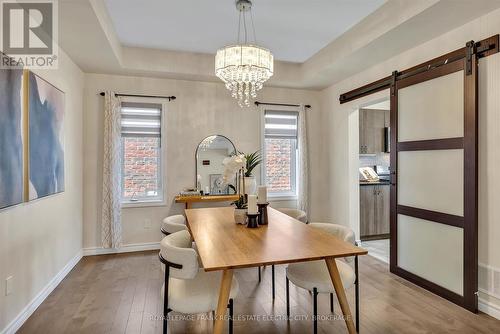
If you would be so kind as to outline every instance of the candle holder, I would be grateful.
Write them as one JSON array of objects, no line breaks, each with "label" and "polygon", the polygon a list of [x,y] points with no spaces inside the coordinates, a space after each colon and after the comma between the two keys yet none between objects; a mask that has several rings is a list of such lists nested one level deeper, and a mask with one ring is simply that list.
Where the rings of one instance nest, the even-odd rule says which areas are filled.
[{"label": "candle holder", "polygon": [[268,203],[257,203],[259,210],[259,225],[267,225],[268,223],[268,215],[267,206],[270,204]]},{"label": "candle holder", "polygon": [[247,213],[248,221],[246,226],[248,227],[246,228],[257,228],[259,224],[258,225],[258,221],[259,213],[253,214]]}]

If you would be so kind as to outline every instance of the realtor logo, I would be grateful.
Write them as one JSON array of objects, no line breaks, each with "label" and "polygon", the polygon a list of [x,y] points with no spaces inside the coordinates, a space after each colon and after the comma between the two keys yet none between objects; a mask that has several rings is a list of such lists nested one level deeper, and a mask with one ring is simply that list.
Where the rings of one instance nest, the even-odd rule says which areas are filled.
[{"label": "realtor logo", "polygon": [[57,21],[57,0],[33,0],[29,1],[11,0],[0,0],[1,34],[1,44],[2,50],[0,68],[40,68],[44,69],[51,68],[57,68],[57,34],[58,30]]}]

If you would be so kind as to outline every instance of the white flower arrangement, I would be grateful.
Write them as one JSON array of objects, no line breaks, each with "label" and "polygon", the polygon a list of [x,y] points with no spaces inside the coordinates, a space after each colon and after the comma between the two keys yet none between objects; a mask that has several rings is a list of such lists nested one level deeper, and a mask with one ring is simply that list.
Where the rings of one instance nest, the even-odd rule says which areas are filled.
[{"label": "white flower arrangement", "polygon": [[233,181],[238,172],[242,170],[245,171],[246,165],[246,159],[244,155],[240,154],[225,158],[222,163],[224,167],[223,178],[224,184],[228,184]]}]

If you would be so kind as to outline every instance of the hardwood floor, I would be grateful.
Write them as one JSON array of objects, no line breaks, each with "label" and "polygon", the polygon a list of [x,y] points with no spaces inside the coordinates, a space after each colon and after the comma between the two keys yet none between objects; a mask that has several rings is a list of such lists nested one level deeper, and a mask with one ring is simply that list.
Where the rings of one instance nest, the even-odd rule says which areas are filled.
[{"label": "hardwood floor", "polygon": [[[162,279],[157,252],[143,252],[86,257],[79,263],[26,322],[17,333],[161,333],[162,321],[154,319],[162,315],[162,303],[159,295]],[[500,333],[500,321],[483,314],[475,315],[388,272],[388,265],[368,256],[364,256],[360,258],[361,333]],[[312,312],[312,296],[306,291],[290,285],[291,313],[296,319],[289,322],[282,320],[269,321],[266,317],[286,315],[284,266],[276,266],[276,298],[273,304],[271,297],[271,266],[263,270],[262,283],[258,283],[257,269],[253,268],[235,271],[240,284],[240,294],[235,300],[235,317],[239,317],[234,324],[235,333],[312,333],[312,323],[309,317]],[[206,315],[194,315],[195,320],[171,320],[170,333],[211,333],[212,323]],[[319,321],[319,333],[347,333],[344,321],[338,317],[341,308],[335,301],[336,320]],[[319,295],[319,316],[330,316],[328,295]],[[354,289],[346,292],[354,314]],[[172,314],[179,317],[184,315]]]}]

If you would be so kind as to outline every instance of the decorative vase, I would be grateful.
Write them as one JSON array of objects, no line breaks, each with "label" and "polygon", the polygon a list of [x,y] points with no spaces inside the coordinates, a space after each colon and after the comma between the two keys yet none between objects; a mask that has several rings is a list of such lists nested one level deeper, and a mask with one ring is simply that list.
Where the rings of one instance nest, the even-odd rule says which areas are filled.
[{"label": "decorative vase", "polygon": [[246,194],[250,195],[254,195],[256,193],[257,187],[257,182],[255,176],[252,176],[248,177],[244,177],[245,193]]},{"label": "decorative vase", "polygon": [[240,224],[244,225],[246,224],[247,214],[247,209],[241,209],[235,208],[234,213],[234,217],[236,224]]}]

